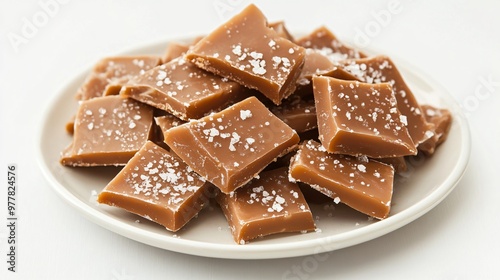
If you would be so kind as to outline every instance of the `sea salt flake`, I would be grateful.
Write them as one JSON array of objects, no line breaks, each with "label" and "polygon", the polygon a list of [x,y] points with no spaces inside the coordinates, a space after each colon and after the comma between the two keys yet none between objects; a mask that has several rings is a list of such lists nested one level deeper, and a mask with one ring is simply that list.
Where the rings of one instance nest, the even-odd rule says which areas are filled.
[{"label": "sea salt flake", "polygon": [[357,167],[358,170],[362,172],[366,172],[366,166],[362,164],[358,164]]},{"label": "sea salt flake", "polygon": [[280,57],[276,56],[275,55],[272,59],[274,63],[273,62],[273,66],[277,67],[281,62],[282,60]]},{"label": "sea salt flake", "polygon": [[258,75],[263,75],[267,72],[265,68],[266,64],[266,62],[265,60],[255,59],[254,60],[250,60],[249,62],[252,67],[252,72]]},{"label": "sea salt flake", "polygon": [[244,120],[248,118],[252,117],[252,112],[249,110],[240,110],[240,116],[241,120]]},{"label": "sea salt flake", "polygon": [[429,130],[428,129],[425,133],[425,135],[428,139],[429,138],[433,137],[435,133]]},{"label": "sea salt flake", "polygon": [[242,52],[241,50],[241,46],[239,45],[235,46],[234,46],[232,50],[233,53],[239,56],[241,56]]},{"label": "sea salt flake", "polygon": [[408,125],[407,118],[405,115],[400,115],[400,119],[401,123],[402,123],[406,126]]},{"label": "sea salt flake", "polygon": [[157,80],[161,80],[160,81],[165,79],[167,77],[167,73],[165,71],[161,70],[159,70],[158,73],[157,78],[156,76]]},{"label": "sea salt flake", "polygon": [[211,128],[209,134],[211,137],[218,136],[219,134],[219,130],[218,130],[215,128]]},{"label": "sea salt flake", "polygon": [[275,199],[276,202],[280,204],[281,204],[285,203],[285,199],[282,197],[278,195],[277,195]]},{"label": "sea salt flake", "polygon": [[284,208],[278,203],[275,201],[272,206],[272,209],[277,212],[281,212]]},{"label": "sea salt flake", "polygon": [[263,54],[261,53],[257,53],[259,52],[252,51],[250,54],[251,57],[255,59],[259,59],[263,58]]}]

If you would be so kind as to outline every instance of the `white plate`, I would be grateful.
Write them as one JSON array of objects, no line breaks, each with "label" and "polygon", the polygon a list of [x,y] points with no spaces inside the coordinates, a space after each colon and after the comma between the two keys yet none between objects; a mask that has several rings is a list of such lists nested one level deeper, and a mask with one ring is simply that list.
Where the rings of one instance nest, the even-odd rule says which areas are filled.
[{"label": "white plate", "polygon": [[[71,168],[60,165],[59,160],[60,152],[71,142],[71,138],[65,131],[64,127],[66,123],[76,111],[77,103],[74,98],[75,92],[88,73],[83,73],[73,79],[59,92],[42,120],[38,156],[42,171],[56,192],[72,206],[76,208],[92,221],[112,231],[137,241],[168,250],[195,255],[221,258],[244,259],[260,259],[290,257],[330,251],[354,245],[382,236],[407,224],[429,211],[440,202],[451,192],[462,176],[467,166],[470,152],[470,142],[469,129],[464,116],[459,107],[445,89],[413,67],[393,58],[420,102],[450,109],[454,118],[447,141],[441,145],[433,157],[410,162],[410,172],[396,178],[392,209],[389,217],[381,221],[373,220],[345,206],[332,203],[331,207],[311,205],[320,231],[304,234],[280,234],[255,240],[245,245],[236,245],[233,240],[222,212],[216,207],[205,208],[199,216],[178,232],[174,234],[160,226],[119,209],[97,204],[91,193],[101,191],[118,170],[114,168]],[[127,54],[163,54],[167,41],[129,51]]]}]

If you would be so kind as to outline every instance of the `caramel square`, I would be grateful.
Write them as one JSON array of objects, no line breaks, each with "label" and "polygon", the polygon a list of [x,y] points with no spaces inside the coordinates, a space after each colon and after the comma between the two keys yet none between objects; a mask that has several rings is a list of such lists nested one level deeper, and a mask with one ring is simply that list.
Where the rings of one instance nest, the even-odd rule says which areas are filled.
[{"label": "caramel square", "polygon": [[412,139],[416,146],[428,139],[430,134],[430,125],[426,122],[425,117],[419,104],[416,98],[404,79],[393,61],[387,56],[379,55],[374,57],[345,61],[340,68],[353,76],[358,80],[365,83],[388,83],[392,85],[397,102],[398,109],[402,115],[406,116],[407,122],[407,129]]},{"label": "caramel square", "polygon": [[396,157],[416,154],[417,150],[406,128],[407,122],[406,116],[400,114],[391,85],[387,83],[377,84],[371,84],[341,80],[329,77],[313,77],[314,96],[318,120],[319,139],[328,152],[357,156],[361,155],[376,158]]},{"label": "caramel square", "polygon": [[235,241],[239,244],[244,244],[250,240],[260,237],[278,233],[289,232],[306,232],[314,230],[315,226],[311,211],[298,185],[289,181],[286,167],[261,173],[258,179],[253,180],[244,186],[229,194],[218,193],[217,200],[227,219]]},{"label": "caramel square", "polygon": [[91,72],[84,83],[79,89],[76,96],[80,100],[87,100],[92,98],[118,94],[123,84],[133,77],[151,69],[160,64],[160,58],[156,56],[119,56],[115,57],[108,57],[101,60],[95,64]]},{"label": "caramel square", "polygon": [[299,181],[308,184],[314,189],[330,197],[337,203],[341,202],[365,214],[381,219],[386,218],[390,211],[393,189],[394,170],[392,166],[388,165],[363,157],[359,158],[345,155],[340,155],[328,153],[321,144],[313,140],[309,140],[299,146],[298,152],[292,159],[289,171],[291,181]]},{"label": "caramel square", "polygon": [[303,48],[282,37],[273,29],[267,25],[267,19],[255,5],[251,4],[241,12],[219,27],[201,40],[188,51],[186,58],[194,63],[199,67],[235,81],[247,87],[260,91],[277,105],[295,90],[295,81],[299,75],[303,65],[305,52]]},{"label": "caramel square", "polygon": [[313,31],[309,34],[296,40],[297,44],[301,45],[302,47],[319,51],[322,54],[329,58],[331,62],[336,63],[348,59],[357,59],[366,57],[366,55],[360,51],[354,48],[350,47],[343,43],[325,26],[321,26]]},{"label": "caramel square", "polygon": [[216,186],[224,193],[228,193],[247,183],[269,164],[278,157],[285,154],[299,143],[299,138],[296,132],[274,115],[255,97],[250,97],[219,112],[197,120],[193,120],[185,124],[169,129],[165,134],[165,143],[194,170]]},{"label": "caramel square", "polygon": [[242,99],[245,89],[237,83],[198,68],[193,64],[185,60],[181,57],[179,57],[159,66],[136,77],[123,87],[120,93],[122,95],[150,105],[168,112],[183,120],[196,119],[201,117],[209,113],[220,109],[232,103]]},{"label": "caramel square", "polygon": [[194,172],[181,160],[155,144],[148,141],[116,176],[107,185],[98,196],[98,202],[121,208],[129,212],[136,214],[161,225],[167,229],[174,232],[180,229],[200,211],[208,201],[210,194],[210,184]]},{"label": "caramel square", "polygon": [[134,155],[151,136],[151,132],[153,116],[153,108],[134,100],[115,95],[113,96],[100,97],[82,101],[75,118],[74,127],[73,140],[71,144],[63,153],[61,159],[61,164],[72,166],[95,166],[118,165],[125,165],[130,158]]}]

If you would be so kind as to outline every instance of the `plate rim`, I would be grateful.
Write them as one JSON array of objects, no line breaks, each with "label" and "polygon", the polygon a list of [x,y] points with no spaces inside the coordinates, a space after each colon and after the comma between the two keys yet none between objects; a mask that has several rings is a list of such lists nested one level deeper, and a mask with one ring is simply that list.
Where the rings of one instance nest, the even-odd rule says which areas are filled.
[{"label": "plate rim", "polygon": [[[334,251],[369,241],[396,230],[414,221],[427,213],[448,196],[457,185],[467,169],[470,157],[471,145],[470,127],[462,109],[447,90],[438,82],[416,67],[396,56],[388,55],[403,73],[408,72],[428,82],[442,93],[438,96],[444,100],[453,115],[453,125],[460,128],[461,144],[459,158],[451,171],[441,185],[432,191],[428,196],[395,215],[355,230],[326,236],[319,236],[315,239],[297,241],[281,244],[269,244],[252,246],[233,244],[218,244],[172,237],[167,235],[163,235],[129,225],[94,209],[71,193],[65,186],[58,181],[46,162],[43,152],[43,135],[49,119],[55,108],[56,103],[66,96],[70,87],[78,80],[83,80],[92,68],[86,68],[74,75],[60,87],[57,91],[49,100],[42,113],[38,127],[36,157],[39,166],[45,178],[53,190],[66,202],[83,214],[89,220],[115,233],[144,244],[171,251],[199,256],[226,259],[270,259],[303,256]],[[116,54],[117,55],[132,55],[147,49],[158,49],[166,46],[170,42],[188,42],[192,37],[187,37],[178,39],[172,38],[142,44]]]}]

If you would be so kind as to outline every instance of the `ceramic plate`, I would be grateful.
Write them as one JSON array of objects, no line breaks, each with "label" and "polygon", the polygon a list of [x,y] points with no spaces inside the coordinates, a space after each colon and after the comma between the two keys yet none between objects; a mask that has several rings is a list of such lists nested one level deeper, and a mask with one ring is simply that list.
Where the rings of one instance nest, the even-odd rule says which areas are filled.
[{"label": "ceramic plate", "polygon": [[[217,206],[208,207],[186,226],[175,234],[156,224],[122,210],[103,205],[98,205],[95,201],[95,193],[100,192],[117,172],[118,168],[71,168],[60,165],[59,160],[61,151],[71,142],[71,138],[66,132],[64,126],[76,112],[77,103],[74,97],[76,90],[84,80],[88,72],[83,73],[68,82],[55,97],[47,109],[41,125],[38,155],[41,169],[53,188],[62,198],[92,221],[116,233],[145,244],[173,251],[202,256],[237,259],[258,259],[292,257],[330,251],[350,246],[374,239],[402,227],[426,213],[439,203],[453,190],[465,171],[470,153],[470,139],[468,125],[460,108],[446,90],[419,70],[397,59],[392,57],[419,101],[448,109],[452,112],[454,119],[447,141],[440,146],[432,158],[416,158],[409,161],[409,171],[396,178],[390,216],[382,221],[371,219],[341,204],[311,205],[318,229],[317,231],[305,234],[280,234],[255,240],[245,245],[238,245],[234,242],[223,214]],[[168,42],[162,42],[133,50],[125,54],[162,54]]]}]

